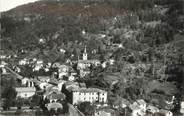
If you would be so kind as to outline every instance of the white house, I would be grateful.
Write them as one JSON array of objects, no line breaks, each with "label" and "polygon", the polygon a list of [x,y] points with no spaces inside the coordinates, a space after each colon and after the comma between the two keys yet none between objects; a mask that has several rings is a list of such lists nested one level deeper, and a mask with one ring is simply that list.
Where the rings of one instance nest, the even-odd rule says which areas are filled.
[{"label": "white house", "polygon": [[21,81],[22,85],[24,85],[30,80],[27,78],[23,78]]},{"label": "white house", "polygon": [[21,71],[21,69],[19,67],[15,66],[13,66],[13,70],[16,72],[20,73]]},{"label": "white house", "polygon": [[41,38],[40,37],[39,42],[41,44],[43,44],[47,41],[45,39]]},{"label": "white house", "polygon": [[6,57],[6,55],[0,55],[0,59],[5,59]]},{"label": "white house", "polygon": [[109,64],[112,65],[114,64],[115,60],[113,59],[109,59]]},{"label": "white house", "polygon": [[25,58],[19,61],[19,65],[24,65],[29,64],[29,63],[28,59]]},{"label": "white house", "polygon": [[49,68],[44,68],[45,72],[49,72]]},{"label": "white house", "polygon": [[79,60],[77,64],[77,68],[78,70],[87,68],[91,66],[91,63],[87,61],[83,60]]},{"label": "white house", "polygon": [[140,100],[137,100],[132,104],[128,107],[130,108],[132,112],[131,115],[134,116],[141,116],[145,115],[146,111],[146,102],[142,99],[138,99]]},{"label": "white house", "polygon": [[59,68],[60,65],[62,65],[58,62],[55,63],[51,66],[54,68]]},{"label": "white house", "polygon": [[52,85],[46,82],[42,82],[39,84],[39,88],[43,90],[44,89],[48,88],[48,87],[52,86]]},{"label": "white house", "polygon": [[31,80],[27,78],[23,78],[21,81],[22,85],[27,85],[27,87],[34,87],[34,82]]},{"label": "white house", "polygon": [[74,81],[75,79],[76,78],[72,75],[71,74],[68,78],[68,81]]},{"label": "white house", "polygon": [[69,66],[65,65],[61,65],[57,68],[59,68],[58,71],[61,72],[68,72],[69,70]]},{"label": "white house", "polygon": [[67,76],[69,72],[69,68],[71,67],[65,65],[61,65],[57,68],[60,68],[58,70],[59,76],[58,74],[59,78],[63,78],[63,76]]},{"label": "white house", "polygon": [[136,104],[131,104],[129,107],[131,111],[131,116],[144,116],[145,113],[144,113],[140,107]]},{"label": "white house", "polygon": [[61,48],[61,49],[58,50],[62,53],[65,53],[67,51],[65,50]]},{"label": "white house", "polygon": [[42,82],[49,82],[51,77],[49,76],[38,76],[37,79]]},{"label": "white house", "polygon": [[33,69],[33,71],[39,71],[43,66],[43,64],[36,64]]},{"label": "white house", "polygon": [[92,103],[96,102],[105,103],[107,102],[107,92],[103,90],[96,88],[73,88],[72,93],[72,98],[73,96],[72,100],[72,104],[78,104],[78,103],[87,101]]},{"label": "white house", "polygon": [[180,105],[181,106],[180,111],[180,113],[184,115],[184,101],[182,101]]},{"label": "white house", "polygon": [[157,113],[155,112],[159,112],[159,109],[157,107],[150,105],[148,105],[146,109],[146,111],[152,114]]},{"label": "white house", "polygon": [[80,77],[84,77],[89,74],[90,74],[90,70],[88,69],[83,69],[85,70],[80,70]]},{"label": "white house", "polygon": [[57,83],[59,84],[57,85],[59,90],[61,91],[64,84],[65,83],[67,82],[63,80],[61,80]]},{"label": "white house", "polygon": [[145,113],[146,109],[146,102],[142,99],[140,99],[136,101],[137,104]]},{"label": "white house", "polygon": [[37,60],[36,64],[43,64],[43,60]]},{"label": "white house", "polygon": [[3,67],[1,67],[2,73],[3,74],[8,74],[6,69]]},{"label": "white house", "polygon": [[53,109],[56,111],[59,109],[63,109],[63,105],[61,103],[57,103],[53,102],[55,103],[50,103],[46,104],[46,106],[49,112],[52,108]]},{"label": "white house", "polygon": [[33,97],[31,96],[35,95],[36,90],[35,87],[16,87],[15,89],[17,93],[17,97],[26,98]]},{"label": "white house", "polygon": [[102,67],[104,68],[108,67],[107,66],[108,61],[107,63],[106,61],[102,63]]}]

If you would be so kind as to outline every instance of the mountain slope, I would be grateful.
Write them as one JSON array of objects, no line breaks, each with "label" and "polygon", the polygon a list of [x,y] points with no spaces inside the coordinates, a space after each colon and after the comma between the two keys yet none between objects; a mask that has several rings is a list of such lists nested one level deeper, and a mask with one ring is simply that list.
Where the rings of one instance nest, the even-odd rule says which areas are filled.
[{"label": "mountain slope", "polygon": [[89,3],[91,4],[80,2],[75,3],[77,2],[71,3],[73,2],[68,2],[46,1],[39,1],[37,2],[28,4],[20,6],[17,7],[13,9],[8,12],[9,13],[28,14],[35,14],[52,15],[62,15],[79,16],[96,17],[104,17],[115,16],[123,13],[123,11],[119,9],[114,7],[112,4],[104,3]]}]

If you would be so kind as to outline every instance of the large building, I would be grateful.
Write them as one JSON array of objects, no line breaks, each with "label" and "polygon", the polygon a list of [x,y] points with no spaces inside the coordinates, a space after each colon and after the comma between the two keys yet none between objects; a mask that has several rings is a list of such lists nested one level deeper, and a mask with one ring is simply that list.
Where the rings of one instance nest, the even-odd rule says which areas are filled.
[{"label": "large building", "polygon": [[16,87],[15,89],[17,93],[17,97],[26,98],[33,97],[31,96],[35,95],[36,90],[35,87]]},{"label": "large building", "polygon": [[95,102],[102,103],[106,103],[107,101],[107,92],[103,90],[96,88],[73,88],[72,93],[72,104],[77,104],[81,102],[85,102],[85,101],[93,103]]},{"label": "large building", "polygon": [[180,111],[180,113],[184,115],[184,101],[182,101],[180,105],[181,106]]},{"label": "large building", "polygon": [[25,99],[33,96],[34,94],[35,96],[36,90],[35,86],[34,88],[34,84],[33,80],[27,78],[23,78],[21,81],[21,87],[16,87],[15,89],[17,93],[17,97],[25,98]]}]

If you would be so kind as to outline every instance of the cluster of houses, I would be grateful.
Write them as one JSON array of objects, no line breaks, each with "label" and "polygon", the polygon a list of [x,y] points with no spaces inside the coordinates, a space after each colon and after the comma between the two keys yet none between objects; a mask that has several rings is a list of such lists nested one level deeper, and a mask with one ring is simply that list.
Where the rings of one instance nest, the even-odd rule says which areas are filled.
[{"label": "cluster of houses", "polygon": [[28,65],[32,67],[33,72],[38,71],[41,69],[44,69],[46,73],[47,72],[48,72],[51,66],[51,64],[49,61],[46,65],[43,61],[44,60],[33,58],[34,59],[23,58],[25,59],[21,59],[18,64],[21,65]]},{"label": "cluster of houses", "polygon": [[173,116],[173,113],[172,112],[168,110],[160,109],[152,105],[147,105],[147,103],[142,99],[136,101],[132,103],[134,104],[129,105],[129,107],[132,113],[131,112],[132,116],[137,116],[152,115],[160,115],[169,116]]},{"label": "cluster of houses", "polygon": [[77,71],[78,69],[80,73],[80,77],[84,77],[90,73],[90,69],[89,69],[92,65],[95,66],[99,66],[101,64],[99,60],[96,59],[92,60],[88,60],[88,55],[86,51],[86,45],[85,48],[83,55],[83,59],[82,60],[78,59],[77,64]]},{"label": "cluster of houses", "polygon": [[[47,101],[46,103],[45,101],[45,106],[49,111],[54,110],[56,111],[61,110],[64,108],[63,101],[67,101],[74,106],[76,106],[82,102],[90,102],[91,104],[95,104],[96,107],[94,116],[116,116],[116,112],[115,109],[123,108],[125,110],[124,114],[126,114],[126,110],[128,113],[129,111],[132,116],[143,116],[149,114],[153,115],[154,114],[162,114],[166,116],[173,116],[172,112],[171,112],[167,110],[159,109],[155,106],[149,105],[142,99],[136,100],[135,102],[131,103],[127,100],[122,98],[118,104],[119,105],[115,105],[115,104],[111,107],[109,107],[107,97],[108,99],[108,92],[104,90],[97,88],[88,88],[85,83],[81,83],[76,81],[77,78],[82,78],[86,76],[86,75],[90,73],[90,68],[93,64],[93,66],[97,66],[102,65],[100,66],[105,67],[106,65],[105,63],[113,64],[115,60],[111,59],[108,61],[101,64],[99,60],[88,60],[88,55],[86,51],[86,46],[83,55],[83,59],[77,61],[77,69],[79,73],[79,75],[76,70],[74,70],[72,66],[65,64],[61,64],[57,62],[53,64],[49,63],[45,65],[43,61],[41,60],[33,59],[35,60],[31,61],[35,63],[34,67],[34,71],[38,70],[44,66],[49,69],[51,67],[55,69],[50,76],[39,76],[32,78],[19,78],[21,85],[20,87],[16,87],[15,89],[17,92],[17,97],[28,99],[41,91],[42,93],[43,100]],[[25,59],[24,59],[19,62],[19,65],[23,65],[31,63]],[[181,108],[180,112],[184,115],[184,102],[181,103]],[[4,68],[4,64],[1,63],[1,68]]]},{"label": "cluster of houses", "polygon": [[[20,86],[15,88],[15,89],[17,93],[17,98],[29,99],[30,98],[37,94],[41,91],[42,93],[43,100],[47,101],[46,103],[45,101],[45,106],[49,111],[53,109],[55,110],[62,109],[63,109],[63,106],[61,102],[67,99],[69,100],[67,101],[71,101],[70,104],[76,105],[82,102],[89,101],[87,102],[95,103],[99,102],[100,103],[107,103],[107,92],[103,90],[96,88],[87,88],[85,84],[86,83],[79,83],[75,81],[78,76],[79,75],[79,77],[83,77],[87,74],[90,74],[85,72],[87,68],[89,68],[91,64],[97,66],[101,63],[97,60],[88,60],[87,58],[86,47],[83,55],[83,59],[77,61],[77,68],[81,74],[77,74],[77,72],[72,68],[73,67],[68,65],[57,63],[57,62],[53,64],[49,63],[47,64],[48,68],[52,67],[54,70],[52,75],[46,76],[37,76],[33,78],[29,78],[25,77],[19,78],[18,79],[20,83]],[[26,58],[19,61],[19,65],[27,65],[34,64],[33,71],[37,71],[43,67],[45,66],[44,62],[41,60],[34,59],[30,61],[30,60],[26,59]],[[0,67],[4,68],[4,64]],[[15,71],[15,73],[19,71],[13,70]]]},{"label": "cluster of houses", "polygon": [[181,109],[180,107],[180,112],[183,116],[184,114],[184,101],[182,101],[180,105]]}]

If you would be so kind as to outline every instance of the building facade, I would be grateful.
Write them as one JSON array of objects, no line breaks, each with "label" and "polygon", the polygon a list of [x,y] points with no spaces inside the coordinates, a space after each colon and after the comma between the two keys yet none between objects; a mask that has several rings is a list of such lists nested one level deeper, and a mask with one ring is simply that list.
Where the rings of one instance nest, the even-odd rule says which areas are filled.
[{"label": "building facade", "polygon": [[17,97],[26,98],[33,97],[31,96],[35,95],[36,90],[35,87],[16,87],[15,89],[17,93]]},{"label": "building facade", "polygon": [[85,101],[92,103],[97,102],[102,103],[106,103],[107,101],[107,93],[106,91],[95,88],[80,88],[72,90],[72,98],[73,96],[72,100],[72,104],[77,104],[81,102],[87,102]]}]

